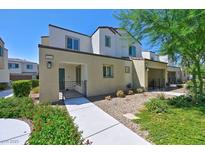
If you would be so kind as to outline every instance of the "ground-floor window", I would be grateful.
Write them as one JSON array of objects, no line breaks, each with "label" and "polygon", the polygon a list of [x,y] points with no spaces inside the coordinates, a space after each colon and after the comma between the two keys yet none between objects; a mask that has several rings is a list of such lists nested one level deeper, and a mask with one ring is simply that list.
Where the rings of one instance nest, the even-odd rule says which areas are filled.
[{"label": "ground-floor window", "polygon": [[76,83],[77,85],[81,85],[81,65],[80,65],[76,67]]},{"label": "ground-floor window", "polygon": [[103,77],[106,78],[113,78],[113,66],[111,65],[103,65]]}]

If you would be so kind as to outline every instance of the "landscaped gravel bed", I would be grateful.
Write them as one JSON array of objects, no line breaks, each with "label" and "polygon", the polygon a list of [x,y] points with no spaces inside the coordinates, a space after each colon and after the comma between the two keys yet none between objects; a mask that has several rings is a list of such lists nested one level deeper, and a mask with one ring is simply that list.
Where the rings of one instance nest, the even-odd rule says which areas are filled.
[{"label": "landscaped gravel bed", "polygon": [[150,98],[154,98],[157,97],[158,94],[151,93],[147,92],[144,92],[144,93],[132,95],[128,95],[124,98],[120,98],[116,97],[111,99],[112,100],[108,100],[102,99],[105,97],[101,97],[101,100],[98,99],[100,98],[92,98],[91,101],[99,107],[110,115],[115,118],[129,128],[138,134],[143,137],[145,137],[147,133],[145,132],[140,131],[140,129],[139,125],[138,125],[131,120],[123,116],[124,114],[129,113],[135,114],[140,111],[143,107],[145,102],[147,102]]}]

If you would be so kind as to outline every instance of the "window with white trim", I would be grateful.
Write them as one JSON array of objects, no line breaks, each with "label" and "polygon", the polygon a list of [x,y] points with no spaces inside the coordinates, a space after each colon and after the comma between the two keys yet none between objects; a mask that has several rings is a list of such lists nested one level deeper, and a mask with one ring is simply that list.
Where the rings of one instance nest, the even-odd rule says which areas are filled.
[{"label": "window with white trim", "polygon": [[67,37],[66,42],[66,46],[69,50],[70,49],[78,51],[80,50],[80,40],[75,38],[69,37]]},{"label": "window with white trim", "polygon": [[8,63],[8,68],[11,69],[15,69],[19,68],[19,64],[15,63]]},{"label": "window with white trim", "polygon": [[26,67],[28,69],[33,69],[33,65],[31,64],[27,64]]},{"label": "window with white trim", "polygon": [[113,66],[111,65],[103,65],[103,77],[106,78],[113,78]]}]

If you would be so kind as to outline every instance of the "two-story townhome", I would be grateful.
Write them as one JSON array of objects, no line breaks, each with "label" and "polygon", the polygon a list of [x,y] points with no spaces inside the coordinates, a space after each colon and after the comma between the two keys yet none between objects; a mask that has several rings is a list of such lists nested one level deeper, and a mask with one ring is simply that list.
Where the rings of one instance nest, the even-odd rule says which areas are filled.
[{"label": "two-story townhome", "polygon": [[[70,97],[76,92],[86,96],[92,96],[106,94],[116,92],[116,90],[120,89],[124,90],[131,87],[143,87],[147,89],[154,86],[160,88],[164,88],[167,81],[167,63],[144,58],[142,56],[142,48],[140,42],[137,40],[130,34],[126,31],[122,29],[105,26],[98,27],[91,35],[84,34],[67,29],[52,25],[49,25],[49,32],[48,36],[41,36],[41,43],[39,46],[39,68],[40,90],[40,101],[55,101],[62,97],[61,92],[68,92],[68,97]],[[156,78],[157,80],[155,84],[149,84],[149,81],[155,80]],[[63,97],[67,97],[65,93],[63,93]]]},{"label": "two-story townhome", "polygon": [[5,47],[5,45],[4,41],[0,38],[0,83],[9,83],[9,73],[7,65],[8,63],[8,51]]},{"label": "two-story townhome", "polygon": [[38,75],[38,64],[30,61],[20,59],[16,58],[9,58],[8,61],[8,65],[10,76],[10,80],[14,81],[15,80],[27,80],[36,79]]}]

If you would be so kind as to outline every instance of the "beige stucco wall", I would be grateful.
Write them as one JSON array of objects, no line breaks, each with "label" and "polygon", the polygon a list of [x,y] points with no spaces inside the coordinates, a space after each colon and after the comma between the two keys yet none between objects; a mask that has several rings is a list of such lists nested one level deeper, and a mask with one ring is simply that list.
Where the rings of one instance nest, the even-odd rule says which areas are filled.
[{"label": "beige stucco wall", "polygon": [[49,37],[41,37],[41,44],[45,45],[49,45]]},{"label": "beige stucco wall", "polygon": [[133,82],[134,88],[140,87],[144,87],[144,88],[146,87],[146,83],[145,70],[145,64],[144,60],[135,60],[131,61],[133,62],[133,69],[132,67],[133,71],[133,75],[132,73],[133,77]]},{"label": "beige stucco wall", "polygon": [[[87,96],[92,96],[105,94],[114,92],[119,89],[125,89],[128,83],[132,83],[132,62],[124,60],[104,57],[85,54],[79,54],[71,52],[64,51],[53,49],[43,48],[39,48],[39,62],[40,84],[40,101],[53,101],[58,100],[59,85],[58,70],[61,64],[64,63],[76,64],[77,63],[83,65],[84,69],[84,73],[82,73],[87,81]],[[113,65],[113,70],[114,78],[103,78],[103,64]],[[47,63],[45,57],[47,55],[53,55],[54,59],[53,60],[53,67],[50,69],[47,68]],[[130,73],[125,73],[125,66],[129,66],[131,71]]]}]

